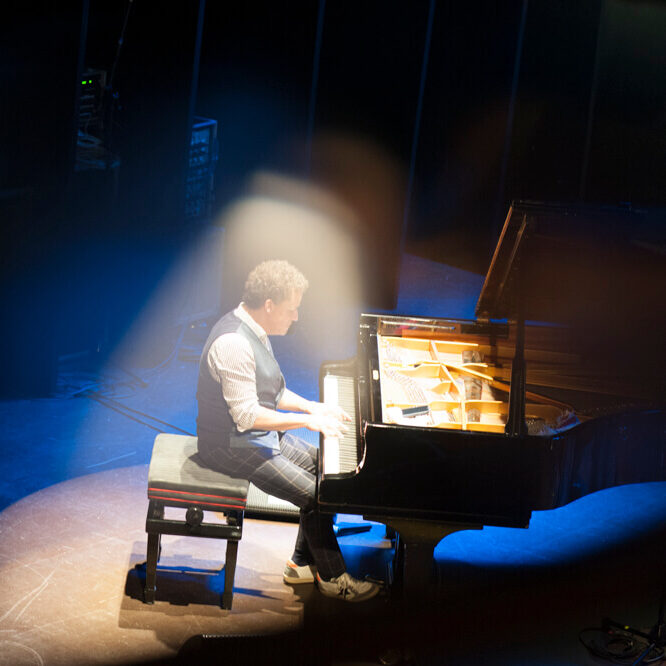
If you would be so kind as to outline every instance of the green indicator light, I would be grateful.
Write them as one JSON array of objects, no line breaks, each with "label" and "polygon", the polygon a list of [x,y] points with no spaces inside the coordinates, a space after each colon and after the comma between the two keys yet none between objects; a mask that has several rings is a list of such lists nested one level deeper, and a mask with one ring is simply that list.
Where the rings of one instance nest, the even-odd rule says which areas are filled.
[{"label": "green indicator light", "polygon": [[81,83],[83,84],[81,85],[85,85],[86,83],[86,82],[84,79]]},{"label": "green indicator light", "polygon": [[88,80],[88,83],[91,84],[92,82],[92,80]]}]

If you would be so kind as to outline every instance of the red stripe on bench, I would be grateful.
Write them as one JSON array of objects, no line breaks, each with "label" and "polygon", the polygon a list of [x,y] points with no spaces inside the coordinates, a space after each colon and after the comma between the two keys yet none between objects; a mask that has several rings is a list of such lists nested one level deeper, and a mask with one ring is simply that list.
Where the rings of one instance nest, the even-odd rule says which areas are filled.
[{"label": "red stripe on bench", "polygon": [[229,496],[219,496],[186,491],[175,490],[163,488],[148,487],[148,491],[164,492],[173,493],[186,494],[201,497],[209,497],[217,499],[227,499],[234,500],[245,503],[247,501],[246,498],[235,497]]},{"label": "red stripe on bench", "polygon": [[[171,497],[167,497],[151,496],[150,499],[156,499],[168,501],[187,503],[192,504],[194,500],[179,499]],[[205,502],[206,505],[214,506],[218,506],[237,509],[245,508],[237,505],[235,505],[209,502]]]}]

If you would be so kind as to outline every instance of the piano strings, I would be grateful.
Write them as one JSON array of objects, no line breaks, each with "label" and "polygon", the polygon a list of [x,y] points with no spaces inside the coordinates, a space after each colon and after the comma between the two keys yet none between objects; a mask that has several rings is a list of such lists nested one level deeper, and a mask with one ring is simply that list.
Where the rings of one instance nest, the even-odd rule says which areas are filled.
[{"label": "piano strings", "polygon": [[[485,362],[478,343],[426,338],[377,335],[382,399],[382,418],[385,423],[503,433],[507,420],[509,386],[495,377],[495,366]],[[567,404],[528,391],[528,426],[532,434],[555,431],[571,421],[572,410]]]}]

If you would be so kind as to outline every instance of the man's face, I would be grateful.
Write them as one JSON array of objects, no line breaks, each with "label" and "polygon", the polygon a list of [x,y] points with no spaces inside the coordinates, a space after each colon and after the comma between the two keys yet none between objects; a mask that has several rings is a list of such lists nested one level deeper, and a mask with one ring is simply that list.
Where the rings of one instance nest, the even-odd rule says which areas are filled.
[{"label": "man's face", "polygon": [[279,303],[275,303],[270,299],[266,301],[265,308],[268,327],[266,329],[267,334],[272,335],[285,335],[288,331],[291,323],[298,320],[298,309],[300,305],[302,297],[302,292],[294,292],[291,296]]}]

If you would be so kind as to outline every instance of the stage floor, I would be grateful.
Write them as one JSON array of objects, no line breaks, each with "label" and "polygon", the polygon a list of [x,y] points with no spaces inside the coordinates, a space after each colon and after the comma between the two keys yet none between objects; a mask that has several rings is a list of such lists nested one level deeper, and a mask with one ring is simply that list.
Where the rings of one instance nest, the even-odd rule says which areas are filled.
[{"label": "stage floor", "polygon": [[[579,631],[608,617],[645,629],[655,623],[666,558],[666,483],[619,487],[596,493],[554,511],[535,513],[528,530],[494,528],[455,533],[437,546],[434,598],[407,617],[397,616],[385,596],[354,607],[322,598],[310,584],[295,590],[282,584],[281,573],[297,532],[295,524],[247,519],[240,548],[233,610],[224,612],[218,605],[223,576],[206,573],[223,565],[224,542],[165,536],[155,605],[141,602],[141,578],[146,549],[147,465],[156,432],[194,431],[197,346],[201,341],[200,320],[194,319],[169,356],[152,368],[110,366],[95,376],[67,365],[57,397],[0,402],[0,424],[3,435],[0,462],[0,665],[163,663],[187,652],[181,663],[296,663],[296,655],[312,649],[328,664],[375,664],[382,651],[406,644],[417,651],[421,664],[579,666],[599,664],[578,641]],[[398,313],[471,318],[483,278],[408,255],[403,262]],[[303,353],[303,341],[315,340],[322,330],[303,321],[300,331],[275,345],[290,387],[310,398],[316,398],[318,363],[315,353]],[[382,575],[391,553],[378,525],[370,534],[345,537],[339,540],[352,573]],[[355,342],[357,313],[352,308],[340,314],[336,325],[348,335],[317,348],[317,354],[340,359]],[[308,636],[315,636],[316,645],[304,644]],[[272,642],[257,636],[278,635]],[[202,639],[203,635],[228,637]]]},{"label": "stage floor", "polygon": [[[3,592],[0,607],[0,663],[9,665],[164,663],[189,650],[193,663],[217,663],[213,656],[228,653],[225,663],[252,663],[230,654],[227,641],[235,641],[233,649],[272,659],[269,663],[293,663],[303,649],[304,634],[315,635],[322,664],[371,664],[385,651],[407,644],[420,653],[425,664],[595,664],[577,640],[579,629],[597,625],[605,615],[646,628],[655,621],[659,588],[663,575],[664,521],[663,483],[607,490],[558,510],[536,514],[530,530],[490,529],[458,533],[442,541],[436,551],[435,598],[407,618],[398,617],[388,595],[356,606],[322,598],[311,584],[292,588],[282,583],[281,572],[295,540],[296,524],[247,519],[239,553],[233,609],[227,612],[218,606],[223,583],[224,541],[164,536],[155,605],[142,604],[147,467],[142,465],[99,472],[62,482],[21,499],[0,514],[0,582]],[[352,573],[382,577],[393,553],[380,525],[367,534],[341,537],[342,549]],[[257,636],[273,636],[276,642],[263,646]]]}]

